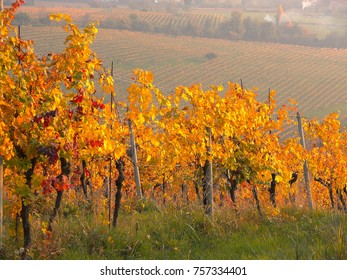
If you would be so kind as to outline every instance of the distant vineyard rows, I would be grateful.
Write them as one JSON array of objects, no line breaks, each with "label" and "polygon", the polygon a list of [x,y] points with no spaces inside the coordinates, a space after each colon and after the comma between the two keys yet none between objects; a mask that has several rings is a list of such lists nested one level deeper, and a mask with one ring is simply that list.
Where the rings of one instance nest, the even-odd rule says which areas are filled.
[{"label": "distant vineyard rows", "polygon": [[123,9],[100,9],[84,8],[44,7],[46,8],[38,7],[23,7],[20,12],[26,13],[33,18],[38,18],[46,16],[53,13],[69,13],[73,19],[77,21],[86,20],[98,20],[102,21],[110,19],[113,20],[118,19],[127,19],[131,16],[136,16],[139,21],[143,21],[155,26],[162,26],[170,24],[174,27],[179,27],[183,26],[189,22],[203,26],[208,21],[212,28],[216,28],[224,19],[224,15],[216,15],[200,13],[185,13],[177,14],[161,12],[144,12],[135,10]]},{"label": "distant vineyard rows", "polygon": [[[185,84],[200,83],[204,85],[215,84],[225,84],[230,80],[238,82],[242,79],[245,87],[252,88],[257,87],[259,95],[266,98],[269,87],[278,92],[278,102],[285,103],[290,98],[297,100],[301,111],[308,117],[321,117],[333,111],[340,111],[343,120],[347,114],[347,77],[346,73],[347,57],[347,49],[320,49],[307,47],[265,43],[237,42],[230,42],[223,40],[183,37],[170,37],[170,36],[101,29],[98,34],[93,48],[100,56],[107,67],[114,61],[116,86],[119,98],[124,98],[131,74],[131,70],[137,67],[151,70],[156,74],[155,79],[160,87],[169,93],[177,84]],[[24,37],[33,39],[36,43],[39,51],[44,53],[61,50],[65,34],[60,28],[52,27],[25,27],[21,29]],[[210,59],[205,56],[212,52],[216,58]]]}]

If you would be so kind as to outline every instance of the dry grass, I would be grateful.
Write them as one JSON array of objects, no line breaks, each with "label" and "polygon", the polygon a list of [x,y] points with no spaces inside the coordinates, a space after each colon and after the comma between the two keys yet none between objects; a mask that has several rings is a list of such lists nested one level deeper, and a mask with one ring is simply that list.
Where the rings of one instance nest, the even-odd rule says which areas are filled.
[{"label": "dry grass", "polygon": [[[35,241],[28,255],[33,259],[166,259],[170,260],[179,259],[253,259],[257,260],[272,259],[347,259],[347,220],[344,214],[322,211],[309,212],[303,209],[286,208],[281,210],[278,215],[260,218],[254,210],[245,210],[238,213],[227,207],[217,209],[212,219],[205,216],[201,208],[197,206],[178,208],[173,207],[159,208],[148,202],[136,210],[122,210],[118,228],[109,230],[103,216],[98,213],[92,214],[86,209],[78,207],[67,215],[62,212],[56,222],[52,237],[42,234],[42,227],[37,219],[33,226]],[[5,248],[1,258],[10,259],[19,259],[18,246],[7,234],[8,222],[5,233]]]}]

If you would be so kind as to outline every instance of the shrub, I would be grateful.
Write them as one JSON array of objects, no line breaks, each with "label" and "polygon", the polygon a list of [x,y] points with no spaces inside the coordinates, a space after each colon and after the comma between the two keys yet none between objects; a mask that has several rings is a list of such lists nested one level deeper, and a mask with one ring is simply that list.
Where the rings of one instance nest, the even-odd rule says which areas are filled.
[{"label": "shrub", "polygon": [[211,52],[210,52],[206,54],[205,57],[206,58],[209,60],[211,60],[217,58],[217,55],[215,53]]}]

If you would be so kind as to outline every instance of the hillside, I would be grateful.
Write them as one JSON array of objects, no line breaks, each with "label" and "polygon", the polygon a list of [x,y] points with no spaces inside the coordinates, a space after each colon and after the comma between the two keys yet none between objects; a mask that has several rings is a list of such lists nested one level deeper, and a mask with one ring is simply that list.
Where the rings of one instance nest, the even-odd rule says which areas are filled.
[{"label": "hillside", "polygon": [[[205,86],[212,84],[221,84],[226,85],[228,81],[238,82],[242,79],[244,86],[250,88],[259,87],[258,94],[266,99],[268,88],[275,89],[278,93],[277,97],[280,104],[287,103],[289,98],[297,100],[299,108],[307,117],[321,117],[332,111],[340,111],[343,116],[347,116],[347,74],[347,49],[321,49],[308,47],[267,43],[240,42],[231,42],[223,40],[186,37],[173,37],[162,35],[100,29],[93,48],[104,62],[105,67],[110,67],[113,60],[115,77],[117,86],[118,98],[123,99],[134,68],[142,68],[150,70],[154,73],[156,85],[166,92],[170,92],[177,85],[189,85],[193,83],[201,83]],[[46,53],[54,51],[59,52],[63,45],[64,33],[60,27],[34,27],[24,26],[21,31],[23,38],[30,38],[34,40],[39,52]]]},{"label": "hillside", "polygon": [[[111,9],[102,8],[72,7],[74,8],[63,6],[23,6],[20,12],[27,13],[33,19],[41,18],[49,15],[53,13],[63,13],[70,14],[75,21],[91,21],[89,20],[104,22],[110,20],[128,20],[130,16],[135,16],[140,21],[145,22],[154,26],[163,26],[171,23],[173,26],[182,27],[189,22],[203,26],[208,21],[212,28],[216,28],[226,18],[223,14],[203,12],[198,10],[189,12],[184,12],[170,13],[161,11],[157,11],[150,12],[125,8],[109,8]],[[228,14],[230,14],[229,10]]]},{"label": "hillside", "polygon": [[[236,259],[346,259],[347,170],[346,49],[328,49],[260,42],[164,35],[97,28],[91,24],[82,30],[67,16],[58,13],[50,18],[56,21],[46,26],[26,25],[19,28],[13,21],[17,9],[24,3],[18,0],[10,8],[0,13],[0,117],[0,259]],[[297,99],[300,114],[282,104],[294,104]],[[327,114],[340,110],[345,121],[343,127],[337,113]],[[100,57],[106,70],[101,67]]]},{"label": "hillside", "polygon": [[[251,10],[236,8],[192,8],[188,10],[176,7],[161,9],[157,6],[147,9],[138,7],[130,9],[125,6],[119,7],[107,7],[92,8],[74,3],[65,6],[60,3],[45,3],[21,7],[21,14],[17,23],[23,25],[49,25],[48,15],[54,13],[63,13],[70,14],[75,21],[83,25],[91,21],[98,21],[102,28],[167,34],[176,36],[181,35],[232,40],[261,41],[319,47],[331,47],[346,48],[346,35],[347,19],[343,14],[319,11],[296,9],[285,9],[281,6],[275,9],[266,10],[262,9]],[[276,17],[279,21],[279,25],[276,24]]]}]

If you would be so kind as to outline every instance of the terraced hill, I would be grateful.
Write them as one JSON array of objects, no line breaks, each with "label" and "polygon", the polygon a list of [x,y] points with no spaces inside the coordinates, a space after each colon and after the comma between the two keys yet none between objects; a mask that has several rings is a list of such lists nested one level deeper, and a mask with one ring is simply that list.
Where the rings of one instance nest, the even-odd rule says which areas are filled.
[{"label": "terraced hill", "polygon": [[[250,88],[257,87],[260,96],[265,99],[269,88],[274,89],[278,92],[277,98],[280,103],[286,103],[290,97],[298,101],[300,109],[306,117],[321,117],[330,112],[339,110],[343,116],[347,117],[347,49],[322,49],[307,47],[266,43],[242,42],[234,42],[212,39],[184,37],[172,37],[163,35],[101,29],[94,44],[93,48],[104,61],[105,66],[109,67],[113,60],[115,67],[115,77],[117,85],[118,98],[124,99],[127,87],[131,81],[132,69],[137,68],[149,69],[154,73],[156,83],[163,91],[170,92],[175,86],[196,83],[201,83],[205,86],[212,84],[222,84],[226,85],[228,81],[238,82],[242,79],[244,86]],[[22,37],[33,39],[36,43],[38,50],[43,53],[54,51],[58,52],[63,46],[63,41],[65,34],[60,27],[22,27]]]},{"label": "terraced hill", "polygon": [[133,10],[125,8],[112,8],[108,9],[94,8],[74,8],[57,6],[59,7],[47,7],[25,6],[21,8],[21,12],[26,13],[32,18],[40,18],[55,13],[61,13],[70,14],[75,21],[87,20],[88,21],[100,21],[120,19],[127,19],[131,16],[135,16],[140,21],[145,22],[154,26],[164,26],[169,24],[173,27],[180,27],[184,26],[189,22],[202,26],[207,22],[211,28],[216,28],[225,18],[225,16],[221,14],[212,14],[200,12],[198,10],[187,13],[187,12],[174,13],[160,12],[146,12],[137,10]]}]

